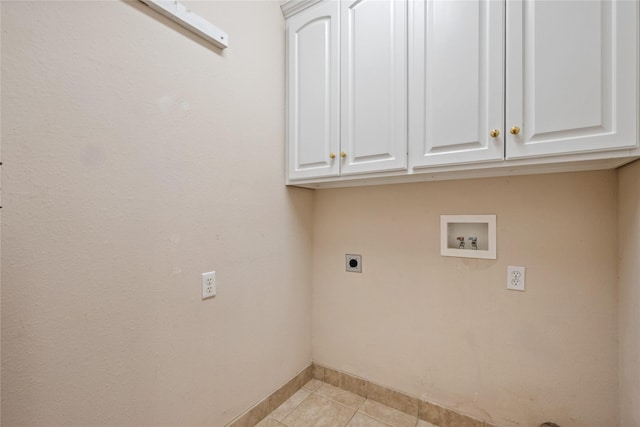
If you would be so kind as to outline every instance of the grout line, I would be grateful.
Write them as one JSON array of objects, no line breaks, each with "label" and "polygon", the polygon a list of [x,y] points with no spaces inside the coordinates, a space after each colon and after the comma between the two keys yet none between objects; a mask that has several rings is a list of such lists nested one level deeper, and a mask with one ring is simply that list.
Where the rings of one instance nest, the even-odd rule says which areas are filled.
[{"label": "grout line", "polygon": [[[353,419],[359,412],[360,407],[364,404],[364,400],[358,407],[349,419],[344,425],[344,427],[346,427]],[[339,403],[338,401],[337,403]]]},{"label": "grout line", "polygon": [[355,411],[353,415],[352,413],[352,415],[347,421],[344,425],[343,427],[346,427],[353,419],[358,412],[357,410],[356,413]]},{"label": "grout line", "polygon": [[[313,394],[313,392],[309,392],[309,393],[301,402],[296,405],[282,417],[282,420],[278,420],[274,419],[276,421],[286,426],[284,422],[285,418],[288,416],[296,409]],[[266,418],[270,418],[270,415],[282,405],[279,406],[279,407],[275,409],[270,413],[268,414]],[[287,401],[283,402],[283,404],[293,397],[293,394]],[[296,393],[303,389],[304,388],[299,389]],[[306,390],[304,391],[308,391],[310,390]]]},{"label": "grout line", "polygon": [[[294,379],[298,376],[302,374],[308,369],[312,369],[312,374],[310,379],[305,385],[311,380],[315,380],[321,383],[314,391],[308,390],[311,393],[283,417],[283,421],[273,419],[287,427],[284,422],[284,418],[288,417],[295,409],[313,394],[321,398],[335,403],[347,409],[353,410],[354,408],[344,404],[330,397],[323,396],[317,393],[325,384],[363,398],[363,400],[355,410],[349,421],[358,413],[367,399],[389,408],[416,418],[415,427],[420,423],[420,408],[423,403],[434,406],[439,411],[443,411],[446,415],[453,414],[457,417],[461,417],[465,422],[470,421],[474,425],[484,425],[484,427],[497,427],[491,423],[463,414],[435,403],[416,398],[399,391],[377,384],[365,379],[343,372],[312,363],[311,365],[298,373]],[[371,392],[369,385],[374,385],[379,388],[378,392],[390,393],[391,395],[412,401],[416,401],[418,405],[417,409],[417,413],[408,412],[400,408],[406,405],[398,403],[398,407],[391,406],[370,397]],[[343,377],[360,380],[364,381],[365,385],[364,396],[347,389],[343,383]],[[230,427],[245,425],[240,423],[245,422],[247,417],[262,404],[266,402],[270,396],[267,397],[240,416],[225,426]],[[324,380],[327,370],[331,370],[339,375],[339,386],[334,385],[329,383]],[[315,377],[313,373],[316,367],[321,369],[323,379],[321,380]],[[387,421],[379,420],[374,416],[360,412],[367,416],[388,425]],[[272,395],[282,390],[290,381],[274,392]],[[270,418],[271,413],[278,408],[275,408],[263,418]],[[289,398],[294,394],[303,388],[302,384]],[[409,406],[413,406],[413,402],[409,402]],[[424,420],[433,425],[429,420]]]},{"label": "grout line", "polygon": [[[419,417],[405,412],[384,404],[376,401],[372,399],[367,398],[361,406],[363,406],[366,401],[369,400],[375,404],[383,406],[386,408],[391,409],[392,412],[396,412],[416,419],[413,427],[417,427],[419,421]],[[387,421],[382,419],[375,416],[375,415],[364,412],[359,412],[364,415],[391,427],[395,426]]]},{"label": "grout line", "polygon": [[302,388],[303,387],[299,385],[304,375],[309,369],[313,369],[313,362],[312,364],[301,370],[291,379],[283,384],[273,392],[265,397],[253,406],[237,417],[225,425],[225,427],[235,427],[246,426],[249,422],[253,422],[255,418],[259,418],[256,424],[269,417],[269,416],[276,408],[273,409],[264,416],[261,416],[264,410],[268,409],[270,405],[270,399],[279,393],[283,392],[287,394],[286,388],[289,386],[295,387],[295,391],[289,395],[285,401]]},{"label": "grout line", "polygon": [[[326,378],[327,369],[340,375],[365,381],[365,398],[393,409],[405,414],[416,417],[416,427],[420,420],[420,411],[421,405],[426,404],[436,407],[439,411],[443,411],[446,415],[452,414],[476,425],[484,425],[484,427],[496,427],[491,422],[476,418],[446,407],[436,403],[424,400],[386,386],[381,385],[355,375],[340,371],[321,365],[316,365],[314,361],[314,365],[323,368],[323,373]],[[386,393],[389,393],[395,396],[394,399],[401,396],[401,400],[408,399],[417,403],[416,411],[407,412],[399,407],[391,406],[381,401],[371,398],[371,393],[370,386],[374,386],[380,389]],[[350,391],[343,387],[345,385],[340,381],[340,386],[336,386],[323,381],[327,384],[346,391]],[[423,420],[432,425],[436,425],[428,420]],[[404,406],[403,404],[398,406]]]},{"label": "grout line", "polygon": [[[350,409],[354,409],[354,408],[344,404],[343,403],[331,398],[332,397],[325,396],[318,394],[317,396],[324,399],[328,400]],[[343,391],[354,394],[355,396],[355,393],[350,392],[339,387],[334,386],[328,383],[323,383]],[[359,408],[355,408],[357,412],[364,402],[363,402],[357,407]],[[316,393],[322,386],[315,391],[313,392]]]},{"label": "grout line", "polygon": [[[310,393],[283,416],[282,420],[278,420],[274,418],[271,418],[271,413],[264,418],[270,418],[285,427],[289,426],[283,421],[310,397],[315,394],[319,398],[329,401],[351,410],[355,410],[351,416],[342,427],[346,427],[358,413],[377,421],[388,427],[394,427],[393,424],[390,424],[385,420],[380,419],[373,415],[360,411],[368,399],[375,403],[391,409],[391,410],[406,414],[404,412],[375,401],[365,397],[359,405],[355,408],[347,405],[330,397],[321,395],[318,392],[322,387],[325,384],[360,397],[364,397],[357,394],[320,380],[316,380],[321,383],[314,391],[304,390]],[[416,417],[416,421],[413,427],[417,427],[420,418]]]},{"label": "grout line", "polygon": [[356,413],[358,413],[366,401],[368,399],[365,397],[364,399],[358,407],[357,409],[356,407]]},{"label": "grout line", "polygon": [[[354,408],[346,405],[329,397],[318,394],[317,397],[325,399],[349,409],[354,409]],[[353,418],[358,412],[360,408],[366,400],[366,397],[357,407],[352,415],[342,427],[346,427]],[[347,392],[353,394],[357,396],[362,397],[356,394],[343,389],[332,385],[321,380],[322,383]],[[322,385],[313,392],[314,394],[319,391]]]}]

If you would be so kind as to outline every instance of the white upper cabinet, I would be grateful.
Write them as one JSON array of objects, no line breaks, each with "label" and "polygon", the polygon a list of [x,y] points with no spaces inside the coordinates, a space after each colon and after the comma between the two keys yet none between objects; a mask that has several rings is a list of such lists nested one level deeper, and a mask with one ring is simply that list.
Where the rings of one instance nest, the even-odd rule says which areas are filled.
[{"label": "white upper cabinet", "polygon": [[294,16],[287,21],[287,118],[287,149],[288,179],[298,179],[335,176],[339,175],[339,102],[340,98],[339,65],[339,20],[340,6],[338,1],[331,1],[306,10]]},{"label": "white upper cabinet", "polygon": [[[497,160],[502,160],[504,153],[503,135],[504,121],[504,1],[470,0],[466,1],[436,0],[414,2],[410,22],[411,30],[409,95],[410,99],[410,167],[417,167]],[[495,138],[490,135],[494,129],[499,131]]]},{"label": "white upper cabinet", "polygon": [[634,0],[292,0],[282,5],[287,21],[287,182],[312,188],[462,178],[614,168],[640,157],[640,52],[640,1]]},{"label": "white upper cabinet", "polygon": [[[585,0],[581,1],[506,1],[506,82],[506,159],[576,153],[636,147],[638,142],[637,128],[638,112],[637,100],[638,86],[637,62],[638,58],[638,1]],[[513,127],[521,128],[518,134],[510,133]]]},{"label": "white upper cabinet", "polygon": [[341,150],[345,157],[341,159],[341,175],[406,169],[407,164],[407,2],[403,0],[364,0],[346,1],[342,2],[341,25]]}]

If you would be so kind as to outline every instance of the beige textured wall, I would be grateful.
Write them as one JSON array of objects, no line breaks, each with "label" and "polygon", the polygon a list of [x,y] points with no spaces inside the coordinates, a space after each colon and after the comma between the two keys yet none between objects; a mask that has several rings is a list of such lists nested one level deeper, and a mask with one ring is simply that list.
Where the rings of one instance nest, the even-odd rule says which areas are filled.
[{"label": "beige textured wall", "polygon": [[[504,426],[536,426],[545,421],[554,421],[563,426],[616,426],[618,422],[617,277],[617,171],[595,172],[456,181],[318,191],[314,207],[313,311],[313,358],[317,362]],[[443,257],[439,256],[439,215],[444,214],[497,214],[497,261]],[[526,266],[526,292],[506,291],[507,265]],[[344,253],[363,254],[363,274],[344,272]]]},{"label": "beige textured wall", "polygon": [[623,427],[640,425],[640,245],[640,160],[620,169],[618,177],[619,193],[618,209],[619,217],[618,239],[619,251],[619,280],[620,360],[620,425]]},{"label": "beige textured wall", "polygon": [[[277,1],[184,2],[187,6],[229,33],[232,45],[222,53],[156,15],[140,2],[2,2],[2,147],[3,151],[2,284],[2,425],[221,426],[305,368],[311,362],[310,270],[312,191],[284,187],[284,21]],[[218,271],[218,295],[214,300],[200,300],[200,273],[213,269]]]}]

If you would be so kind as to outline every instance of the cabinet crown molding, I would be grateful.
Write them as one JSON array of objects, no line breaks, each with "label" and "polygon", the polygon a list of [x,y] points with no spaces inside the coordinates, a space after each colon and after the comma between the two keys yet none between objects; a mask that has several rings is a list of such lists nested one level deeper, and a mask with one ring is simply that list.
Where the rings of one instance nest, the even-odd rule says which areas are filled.
[{"label": "cabinet crown molding", "polygon": [[318,3],[319,3],[325,0],[288,0],[281,5],[281,10],[283,14],[286,19],[297,14],[298,13],[313,6]]}]

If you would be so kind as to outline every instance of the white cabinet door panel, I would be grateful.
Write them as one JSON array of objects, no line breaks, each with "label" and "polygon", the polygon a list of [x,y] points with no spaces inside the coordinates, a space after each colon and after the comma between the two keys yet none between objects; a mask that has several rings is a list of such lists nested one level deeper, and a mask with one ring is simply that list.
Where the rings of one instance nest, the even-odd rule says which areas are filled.
[{"label": "white cabinet door panel", "polygon": [[490,137],[490,130],[495,129],[502,131],[504,119],[504,57],[503,53],[504,29],[504,2],[475,0],[454,1],[446,0],[415,1],[411,16],[411,31],[413,44],[410,48],[410,163],[412,167],[428,166],[496,160],[503,159],[503,134],[495,138]]},{"label": "white cabinet door panel", "polygon": [[514,158],[574,153],[623,148],[635,148],[637,144],[637,109],[636,105],[638,40],[635,34],[638,16],[638,1],[542,1],[507,1],[507,68],[506,127],[518,126],[522,131],[516,135],[508,134],[506,138],[506,158]]},{"label": "white cabinet door panel", "polygon": [[331,1],[292,17],[287,23],[288,81],[288,178],[293,180],[298,179],[335,176],[339,174],[339,38],[339,2]]},{"label": "white cabinet door panel", "polygon": [[341,29],[342,69],[341,89],[342,123],[341,139],[342,149],[346,155],[341,161],[341,175],[404,169],[407,164],[407,47],[407,2],[403,0],[386,1],[374,0],[342,1]]}]

